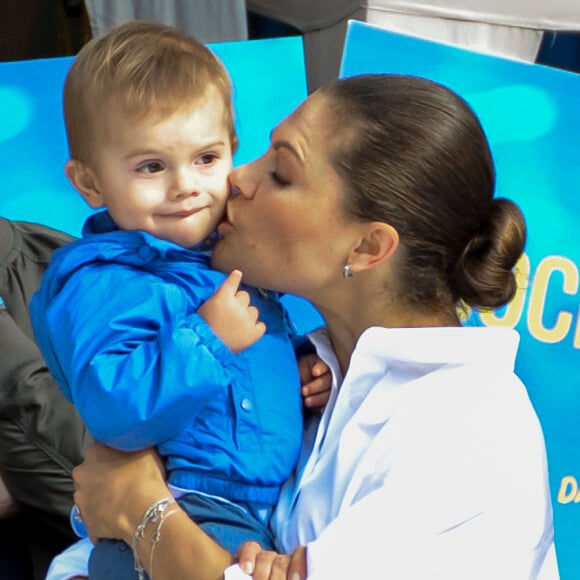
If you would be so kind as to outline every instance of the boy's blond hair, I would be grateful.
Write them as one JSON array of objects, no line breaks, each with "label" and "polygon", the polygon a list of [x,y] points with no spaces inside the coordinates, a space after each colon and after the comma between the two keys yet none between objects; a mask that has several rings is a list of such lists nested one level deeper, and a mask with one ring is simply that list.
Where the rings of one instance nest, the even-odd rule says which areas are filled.
[{"label": "boy's blond hair", "polygon": [[111,105],[121,112],[126,119],[137,120],[146,115],[162,118],[202,98],[211,86],[215,87],[224,102],[225,117],[224,122],[229,131],[233,151],[237,144],[233,115],[231,81],[222,63],[208,48],[175,28],[149,21],[133,21],[116,27],[104,35],[92,39],[80,50],[67,75],[63,93],[63,107],[70,157],[87,163],[90,159],[91,148],[95,143],[95,132],[103,125],[102,116],[107,114]]}]

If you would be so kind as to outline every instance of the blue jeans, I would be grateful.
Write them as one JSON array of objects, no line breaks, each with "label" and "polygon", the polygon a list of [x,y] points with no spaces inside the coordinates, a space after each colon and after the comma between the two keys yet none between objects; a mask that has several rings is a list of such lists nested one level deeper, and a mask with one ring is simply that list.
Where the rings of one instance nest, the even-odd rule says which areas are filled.
[{"label": "blue jeans", "polygon": [[[252,540],[257,542],[264,548],[270,550],[277,550],[275,540],[267,526],[241,508],[209,497],[191,493],[181,497],[176,501],[202,529],[226,550],[235,555],[240,545],[246,541]],[[89,563],[89,579],[94,580],[128,580],[137,579],[138,575],[134,569],[134,560],[131,548],[125,543],[119,540],[111,540],[101,539],[91,552]]]}]

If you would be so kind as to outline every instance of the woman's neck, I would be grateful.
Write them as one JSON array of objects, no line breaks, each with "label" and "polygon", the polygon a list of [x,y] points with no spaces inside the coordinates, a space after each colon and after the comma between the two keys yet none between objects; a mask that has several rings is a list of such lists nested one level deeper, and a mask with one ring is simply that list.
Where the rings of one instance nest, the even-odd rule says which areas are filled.
[{"label": "woman's neck", "polygon": [[341,324],[334,323],[325,319],[326,326],[331,344],[343,375],[343,377],[349,367],[350,360],[360,334],[355,334],[352,330]]},{"label": "woman's neck", "polygon": [[317,307],[324,320],[328,335],[341,370],[344,376],[348,368],[352,354],[360,337],[365,330],[373,326],[389,326],[387,322],[376,316],[370,316],[366,313],[364,308],[353,307],[330,311]]},{"label": "woman's neck", "polygon": [[324,320],[332,346],[343,374],[348,368],[352,354],[360,337],[370,327],[402,328],[448,327],[460,326],[460,321],[455,313],[440,314],[432,313],[421,314],[413,311],[400,310],[393,305],[383,305],[377,310],[376,303],[352,302],[357,305],[349,308],[331,312],[320,307],[318,309]]}]

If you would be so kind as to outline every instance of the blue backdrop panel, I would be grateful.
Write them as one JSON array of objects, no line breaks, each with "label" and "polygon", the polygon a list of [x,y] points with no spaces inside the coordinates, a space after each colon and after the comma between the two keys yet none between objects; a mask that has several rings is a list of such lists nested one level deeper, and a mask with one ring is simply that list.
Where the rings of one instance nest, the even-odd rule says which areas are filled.
[{"label": "blue backdrop panel", "polygon": [[526,384],[543,426],[547,442],[559,565],[563,580],[580,579],[580,445],[578,441],[580,418],[580,316],[579,308],[580,214],[580,75],[550,68],[487,56],[378,29],[362,23],[351,22],[348,31],[340,76],[374,72],[410,74],[425,77],[449,86],[469,102],[479,116],[491,143],[498,174],[497,194],[519,202],[527,219],[529,235],[525,256],[519,265],[520,291],[508,307],[487,316],[472,316],[469,323],[514,326],[522,336],[516,370]]}]

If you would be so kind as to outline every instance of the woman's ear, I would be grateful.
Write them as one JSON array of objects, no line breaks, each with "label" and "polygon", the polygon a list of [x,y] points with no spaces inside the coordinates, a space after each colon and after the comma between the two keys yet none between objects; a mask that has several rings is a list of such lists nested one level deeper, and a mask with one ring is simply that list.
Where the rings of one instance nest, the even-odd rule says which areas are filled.
[{"label": "woman's ear", "polygon": [[98,186],[96,177],[91,168],[81,161],[73,159],[68,161],[65,166],[65,174],[71,183],[83,197],[90,207],[95,209],[102,207],[104,203]]},{"label": "woman's ear", "polygon": [[396,229],[391,225],[381,222],[372,222],[365,225],[365,230],[358,244],[351,252],[349,258],[349,262],[353,273],[361,272],[365,270],[373,268],[387,261],[395,252],[399,244],[399,235]]}]

